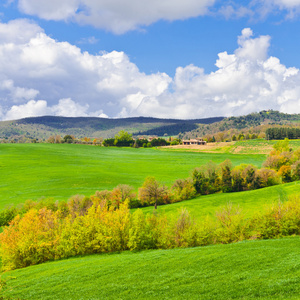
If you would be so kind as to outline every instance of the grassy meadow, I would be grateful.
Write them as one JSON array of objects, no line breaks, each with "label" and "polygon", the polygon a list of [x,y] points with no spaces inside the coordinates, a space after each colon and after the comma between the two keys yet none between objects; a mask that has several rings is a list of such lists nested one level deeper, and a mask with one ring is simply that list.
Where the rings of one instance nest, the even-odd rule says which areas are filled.
[{"label": "grassy meadow", "polygon": [[[51,262],[7,272],[1,274],[1,278],[7,281],[7,289],[4,295],[16,299],[182,299],[299,299],[300,291],[300,257],[299,253],[300,237],[291,237],[275,240],[248,241],[226,245],[219,245],[185,249],[155,250],[84,256]],[[170,186],[176,179],[188,177],[194,168],[212,161],[218,164],[229,158],[234,166],[244,163],[261,167],[275,141],[253,140],[222,145],[209,152],[178,149],[150,149],[108,148],[85,145],[57,144],[0,144],[0,210],[9,204],[17,204],[29,199],[35,200],[44,197],[52,197],[58,200],[66,199],[75,194],[92,195],[98,190],[111,189],[120,184],[130,184],[136,189],[141,186],[147,176],[154,176],[161,182]],[[169,216],[176,213],[184,206],[194,217],[199,219],[214,215],[216,211],[229,202],[240,206],[246,216],[252,216],[268,204],[300,194],[300,181],[261,189],[236,193],[221,193],[198,197],[194,199],[158,207],[158,211]],[[295,149],[300,147],[300,141],[290,141],[290,146]],[[153,212],[153,207],[147,207],[142,210],[149,213]]]},{"label": "grassy meadow", "polygon": [[155,149],[109,148],[85,145],[59,144],[0,144],[0,209],[9,204],[15,204],[31,199],[35,200],[44,197],[52,197],[57,200],[66,199],[75,194],[92,195],[98,190],[111,189],[120,184],[129,184],[137,188],[141,186],[147,176],[155,176],[158,181],[170,186],[177,178],[187,178],[195,167],[205,164],[211,160],[218,164],[229,158],[235,166],[242,163],[253,164],[260,167],[266,157],[264,154],[249,155],[245,154],[217,153],[203,153],[179,151],[163,151]]},{"label": "grassy meadow", "polygon": [[197,248],[143,251],[135,253],[125,252],[118,254],[93,255],[52,262],[13,271],[4,274],[3,278],[8,279],[9,291],[5,295],[21,299],[62,299],[66,300],[91,299],[223,299],[299,299],[300,289],[300,256],[299,252],[300,242],[299,236],[277,240],[251,241],[233,244],[210,246]]}]

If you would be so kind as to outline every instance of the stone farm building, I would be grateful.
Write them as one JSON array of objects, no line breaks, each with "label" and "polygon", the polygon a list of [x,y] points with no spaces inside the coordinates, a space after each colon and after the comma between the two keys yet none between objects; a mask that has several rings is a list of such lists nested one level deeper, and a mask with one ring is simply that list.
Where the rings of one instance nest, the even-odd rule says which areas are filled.
[{"label": "stone farm building", "polygon": [[182,141],[183,145],[206,145],[206,141],[205,141],[201,138],[195,138],[197,139],[183,140]]}]

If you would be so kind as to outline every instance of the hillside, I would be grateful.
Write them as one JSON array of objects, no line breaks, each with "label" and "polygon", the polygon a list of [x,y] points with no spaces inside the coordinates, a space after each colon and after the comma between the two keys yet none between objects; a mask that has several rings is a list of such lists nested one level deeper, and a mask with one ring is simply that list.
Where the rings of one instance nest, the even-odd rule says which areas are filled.
[{"label": "hillside", "polygon": [[112,137],[121,130],[127,131],[135,136],[178,136],[181,138],[207,137],[208,141],[210,137],[214,136],[217,141],[231,140],[233,134],[246,133],[254,134],[263,138],[265,134],[266,129],[273,126],[300,126],[300,114],[286,114],[270,110],[238,117],[230,117],[226,118],[220,117],[188,120],[168,119],[162,119],[147,117],[126,118],[114,119],[87,117],[57,117],[53,116],[35,117],[11,121],[0,121],[0,141],[7,142],[29,142],[34,139],[41,141],[45,141],[51,136],[59,135],[64,136],[68,134],[73,135],[77,138],[108,138]]},{"label": "hillside", "polygon": [[220,141],[226,140],[227,136],[229,137],[233,135],[233,134],[237,135],[240,133],[245,133],[256,134],[256,136],[264,137],[265,131],[268,128],[274,126],[300,126],[300,114],[287,114],[276,111],[270,110],[238,117],[229,117],[222,120],[213,124],[209,124],[205,125],[201,124],[195,129],[182,135],[183,138],[191,138],[207,136],[211,135],[215,135],[216,140]]},{"label": "hillside", "polygon": [[5,295],[20,299],[63,299],[67,300],[88,299],[223,299],[299,299],[300,289],[300,282],[299,253],[300,241],[298,237],[275,240],[251,241],[227,245],[221,245],[184,249],[160,250],[152,250],[135,253],[125,252],[118,254],[93,255],[52,262],[13,271],[3,274],[2,278],[7,278],[8,289]]},{"label": "hillside", "polygon": [[0,140],[3,139],[7,141],[11,140],[24,142],[32,139],[36,139],[42,141],[48,138],[52,135],[59,135],[63,136],[67,134],[73,135],[78,138],[88,137],[93,138],[104,138],[113,137],[119,130],[125,130],[135,135],[177,135],[181,132],[190,131],[198,127],[198,124],[209,124],[222,120],[222,117],[190,120],[162,119],[142,117],[133,118],[111,119],[102,118],[82,117],[72,118],[66,117],[43,116],[45,117],[36,117],[10,121],[4,121],[0,122]]}]

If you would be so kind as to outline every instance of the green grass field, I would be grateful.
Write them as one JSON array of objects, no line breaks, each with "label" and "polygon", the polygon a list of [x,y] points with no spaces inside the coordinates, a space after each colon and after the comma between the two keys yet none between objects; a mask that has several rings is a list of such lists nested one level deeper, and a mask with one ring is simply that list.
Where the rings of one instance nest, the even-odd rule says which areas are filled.
[{"label": "green grass field", "polygon": [[[235,244],[183,249],[145,251],[134,253],[129,252],[78,257],[29,267],[0,274],[2,278],[7,280],[8,290],[5,295],[17,299],[178,299],[299,299],[300,291],[300,237],[292,237],[278,240],[250,241]],[[111,189],[120,183],[133,185],[136,189],[141,186],[146,176],[154,176],[163,183],[169,185],[176,179],[188,177],[193,168],[211,161],[219,163],[229,158],[234,165],[250,163],[260,167],[267,156],[261,152],[263,147],[269,147],[274,142],[258,141],[246,141],[241,143],[244,148],[235,154],[224,148],[213,153],[151,149],[105,148],[84,145],[20,144],[0,144],[0,209],[4,208],[6,204],[23,202],[27,199],[37,199],[44,196],[56,199],[66,199],[75,194],[92,195],[96,190]],[[292,195],[300,194],[300,181],[253,191],[202,196],[195,199],[169,205],[159,206],[158,211],[170,215],[175,213],[185,206],[194,217],[201,219],[208,215],[213,217],[216,211],[229,202],[242,208],[246,216],[252,215],[271,202],[283,200]],[[142,209],[149,213],[153,211],[153,206]],[[300,142],[296,141],[290,145],[296,147],[300,146]]]},{"label": "green grass field", "polygon": [[75,194],[92,195],[98,190],[111,189],[120,184],[129,184],[136,188],[140,187],[147,176],[155,176],[158,180],[167,185],[171,185],[177,178],[187,178],[195,167],[205,164],[211,160],[217,163],[223,162],[227,158],[231,160],[234,166],[243,163],[251,163],[259,167],[265,159],[266,155],[249,155],[218,153],[205,153],[166,151],[155,149],[109,148],[84,145],[58,144],[0,144],[0,210],[6,205],[19,203],[29,199],[35,200],[44,197],[52,197],[56,199],[66,199]]},{"label": "green grass field", "polygon": [[120,254],[104,255],[94,255],[47,263],[5,273],[2,277],[8,279],[9,291],[6,295],[22,299],[62,299],[66,300],[91,299],[223,299],[299,299],[300,291],[300,237],[275,240],[244,242],[235,244],[211,246],[198,248],[163,250],[154,250],[135,253],[125,252]]}]

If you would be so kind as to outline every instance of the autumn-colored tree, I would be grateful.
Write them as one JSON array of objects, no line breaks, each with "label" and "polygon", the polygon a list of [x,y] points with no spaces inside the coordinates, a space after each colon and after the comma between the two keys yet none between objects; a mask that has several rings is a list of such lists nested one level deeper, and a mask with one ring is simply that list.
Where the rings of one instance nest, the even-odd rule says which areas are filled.
[{"label": "autumn-colored tree", "polygon": [[146,203],[149,204],[154,204],[155,209],[157,209],[157,205],[161,203],[163,203],[164,200],[167,196],[167,188],[163,185],[162,185],[153,177],[150,176],[145,179],[145,181],[140,189],[139,187],[139,199],[142,203],[142,204]]},{"label": "autumn-colored tree", "polygon": [[55,137],[54,136],[50,136],[47,140],[48,143],[54,143],[55,141]]},{"label": "autumn-colored tree", "polygon": [[111,197],[111,203],[115,208],[119,208],[120,204],[125,202],[126,199],[127,201],[128,199],[129,203],[136,198],[136,194],[134,192],[134,188],[131,186],[124,184],[120,184],[112,190]]},{"label": "autumn-colored tree", "polygon": [[55,138],[55,143],[61,143],[61,136],[60,135],[56,135]]},{"label": "autumn-colored tree", "polygon": [[281,147],[277,147],[278,150],[275,149],[272,151],[270,153],[263,165],[264,167],[273,169],[277,171],[279,170],[281,166],[286,165],[291,165],[293,160],[293,153],[288,151],[279,152],[283,149]]},{"label": "autumn-colored tree", "polygon": [[281,176],[283,184],[284,183],[293,181],[292,180],[291,166],[287,165],[283,165],[283,167],[282,165],[278,172],[278,175]]},{"label": "autumn-colored tree", "polygon": [[275,170],[263,168],[256,171],[257,176],[261,178],[262,187],[272,186],[278,184],[279,184],[279,179],[277,174]]}]

